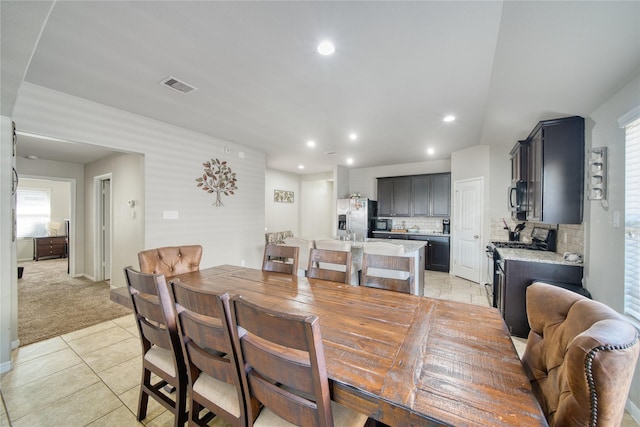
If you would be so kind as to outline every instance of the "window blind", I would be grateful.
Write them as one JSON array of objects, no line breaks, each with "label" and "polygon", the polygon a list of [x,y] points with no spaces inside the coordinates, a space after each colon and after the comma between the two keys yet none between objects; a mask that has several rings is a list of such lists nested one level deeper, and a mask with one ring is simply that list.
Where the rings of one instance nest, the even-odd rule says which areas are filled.
[{"label": "window blind", "polygon": [[626,143],[625,158],[625,309],[625,314],[640,320],[640,119],[636,119],[625,127],[625,139]]},{"label": "window blind", "polygon": [[18,238],[31,237],[40,237],[47,236],[47,224],[50,220],[50,191],[46,189],[17,189],[16,215],[17,235]]}]

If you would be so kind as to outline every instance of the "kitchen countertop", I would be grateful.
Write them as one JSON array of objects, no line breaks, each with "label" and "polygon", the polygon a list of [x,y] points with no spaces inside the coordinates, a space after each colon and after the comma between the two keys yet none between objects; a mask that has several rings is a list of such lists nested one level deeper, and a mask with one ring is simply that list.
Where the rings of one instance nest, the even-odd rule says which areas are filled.
[{"label": "kitchen countertop", "polygon": [[527,249],[496,248],[496,249],[501,257],[506,260],[522,261],[544,263],[565,265],[572,266],[583,266],[583,262],[569,262],[564,260],[563,255],[555,252],[533,250]]},{"label": "kitchen countertop", "polygon": [[410,235],[431,236],[441,236],[448,237],[451,235],[435,231],[429,232],[425,231],[417,232],[403,232],[383,231],[373,231],[372,233],[388,234],[399,235]]}]

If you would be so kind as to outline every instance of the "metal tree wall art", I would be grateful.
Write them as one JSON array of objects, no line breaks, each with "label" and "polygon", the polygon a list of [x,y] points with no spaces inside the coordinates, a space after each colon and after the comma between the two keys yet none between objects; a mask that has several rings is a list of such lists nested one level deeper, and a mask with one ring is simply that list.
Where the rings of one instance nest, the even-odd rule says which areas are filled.
[{"label": "metal tree wall art", "polygon": [[224,206],[221,200],[221,195],[235,195],[234,190],[237,190],[237,182],[236,173],[232,171],[226,161],[221,161],[218,159],[213,159],[203,163],[204,168],[204,172],[201,177],[196,178],[197,186],[208,193],[216,193],[216,199],[214,203],[215,207]]}]

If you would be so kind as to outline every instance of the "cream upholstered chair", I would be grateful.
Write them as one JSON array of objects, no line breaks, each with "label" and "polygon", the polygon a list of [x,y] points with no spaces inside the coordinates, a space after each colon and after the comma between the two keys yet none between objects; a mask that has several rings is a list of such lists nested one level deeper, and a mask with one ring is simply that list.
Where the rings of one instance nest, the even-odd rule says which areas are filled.
[{"label": "cream upholstered chair", "polygon": [[640,350],[636,328],[621,315],[606,305],[557,286],[536,282],[528,287],[526,293],[526,307],[529,323],[531,328],[522,360],[523,365],[550,426],[598,426],[607,427],[620,426],[624,412],[625,404]]},{"label": "cream upholstered chair", "polygon": [[190,400],[189,417],[189,425],[204,425],[215,416],[219,416],[227,423],[237,427],[247,426],[247,415],[244,392],[233,340],[230,318],[229,297],[227,293],[220,294],[199,289],[194,289],[178,281],[172,281],[170,285],[171,297],[175,307],[179,334],[183,353],[188,369],[188,396]]},{"label": "cream upholstered chair", "polygon": [[297,275],[298,267],[299,248],[295,246],[289,246],[270,244],[266,244],[264,252],[262,269],[263,271],[278,272],[293,275]]},{"label": "cream upholstered chair", "polygon": [[[352,253],[352,247],[351,242],[329,239],[323,239],[319,240],[315,240],[315,248],[318,249],[334,251],[340,251]],[[353,264],[353,254],[350,258],[349,279],[348,283],[354,285],[358,284],[357,270]],[[320,263],[319,266],[321,269],[341,271],[345,272],[345,267],[341,265],[335,265],[327,263]]]},{"label": "cream upholstered chair", "polygon": [[258,405],[248,405],[249,425],[257,427],[312,426],[356,427],[365,425],[368,417],[331,400],[319,320],[318,316],[283,313],[256,305],[237,295],[231,301],[231,314],[233,329],[237,332],[234,336],[240,366],[245,367],[242,371],[246,386],[246,402],[260,402],[263,406],[258,414]]},{"label": "cream upholstered chair", "polygon": [[[186,366],[179,340],[175,315],[167,284],[163,275],[159,274],[147,274],[138,272],[130,267],[125,267],[124,272],[142,347],[142,374],[137,415],[138,422],[147,417],[149,395],[174,414],[175,426],[183,426],[187,419],[186,409],[187,375]],[[167,394],[163,393],[160,389],[168,385],[175,388],[175,399],[171,399]],[[152,374],[161,379],[152,378]]]},{"label": "cream upholstered chair", "polygon": [[176,275],[199,270],[199,266],[202,256],[202,246],[198,245],[188,245],[182,246],[164,247],[146,250],[139,252],[138,256],[141,272],[152,274],[162,274],[166,277],[171,277]]},{"label": "cream upholstered chair", "polygon": [[289,246],[295,246],[299,248],[298,266],[298,270],[297,274],[302,276],[306,276],[306,272],[308,267],[308,262],[309,258],[310,250],[314,248],[314,240],[310,240],[301,238],[293,237],[287,237],[284,241],[284,245]]}]

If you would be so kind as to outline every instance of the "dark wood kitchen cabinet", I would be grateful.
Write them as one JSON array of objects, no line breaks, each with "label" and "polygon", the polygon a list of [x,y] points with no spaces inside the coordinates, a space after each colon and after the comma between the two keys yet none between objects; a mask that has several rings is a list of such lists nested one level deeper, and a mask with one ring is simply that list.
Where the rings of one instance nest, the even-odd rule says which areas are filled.
[{"label": "dark wood kitchen cabinet", "polygon": [[527,159],[526,220],[554,224],[581,224],[583,217],[584,187],[584,119],[578,116],[566,118],[539,122],[526,140]]},{"label": "dark wood kitchen cabinet", "polygon": [[443,173],[441,174],[433,174],[412,176],[412,216],[445,217],[450,217],[451,191],[451,173]]},{"label": "dark wood kitchen cabinet", "polygon": [[40,258],[47,257],[67,257],[67,236],[55,236],[53,237],[38,237],[34,238],[34,258],[37,262]]},{"label": "dark wood kitchen cabinet", "polygon": [[526,288],[535,281],[546,281],[574,285],[578,288],[582,287],[583,267],[578,265],[569,265],[539,262],[535,262],[505,259],[496,263],[503,262],[502,266],[496,264],[494,283],[494,291],[497,307],[501,312],[511,334],[517,336],[526,338],[530,330],[526,310]]},{"label": "dark wood kitchen cabinet", "polygon": [[449,272],[450,264],[450,246],[449,237],[441,236],[430,236],[426,249],[426,259],[425,268],[429,270]]},{"label": "dark wood kitchen cabinet", "polygon": [[407,217],[411,216],[411,176],[405,176],[403,177],[378,178],[378,216],[383,217]]}]

